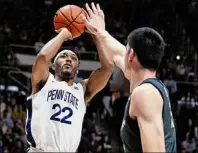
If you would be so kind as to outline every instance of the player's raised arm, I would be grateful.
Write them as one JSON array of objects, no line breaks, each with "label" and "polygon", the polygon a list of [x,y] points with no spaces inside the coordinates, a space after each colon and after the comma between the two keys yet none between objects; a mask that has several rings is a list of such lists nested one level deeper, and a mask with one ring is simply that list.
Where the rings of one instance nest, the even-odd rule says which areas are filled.
[{"label": "player's raised arm", "polygon": [[91,3],[91,9],[87,3],[86,5],[86,9],[89,15],[88,14],[87,18],[84,17],[85,26],[89,32],[96,36],[96,40],[97,38],[103,46],[106,52],[107,50],[108,54],[107,58],[109,58],[109,60],[113,60],[118,67],[124,72],[126,78],[129,79],[129,74],[125,71],[125,67],[124,60],[126,51],[126,47],[110,35],[105,29],[106,28],[100,25],[103,25],[105,21],[104,18],[104,14],[100,7],[98,3],[95,7],[95,3]]},{"label": "player's raised arm", "polygon": [[163,104],[163,100],[158,90],[151,85],[150,84],[147,84],[140,86],[133,91],[131,98],[130,105],[129,114],[131,118],[136,118],[138,122],[138,126],[139,126],[142,145],[143,152],[166,152],[165,149],[164,135],[163,126],[163,119],[162,114]]},{"label": "player's raised arm", "polygon": [[59,34],[48,42],[41,50],[37,56],[37,57],[34,64],[32,68],[32,94],[34,94],[39,91],[40,87],[41,89],[40,85],[43,85],[46,81],[48,77],[49,73],[49,65],[51,60],[55,55],[58,51],[62,44],[65,40],[71,39],[72,36],[70,32],[65,28],[64,28],[60,30]]},{"label": "player's raised arm", "polygon": [[105,87],[109,80],[112,74],[114,65],[112,61],[106,58],[106,56],[104,54],[104,49],[101,43],[95,39],[95,36],[92,36],[97,48],[100,61],[101,65],[102,66],[93,72],[91,74],[88,79],[82,81],[83,87],[84,85],[85,93],[85,101],[86,103],[90,101],[92,97]]}]

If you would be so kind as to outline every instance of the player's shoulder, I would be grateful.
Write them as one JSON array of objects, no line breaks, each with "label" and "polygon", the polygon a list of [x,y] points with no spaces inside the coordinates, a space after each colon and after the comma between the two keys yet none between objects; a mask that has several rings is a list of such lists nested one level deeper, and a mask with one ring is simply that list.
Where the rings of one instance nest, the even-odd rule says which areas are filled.
[{"label": "player's shoulder", "polygon": [[140,108],[141,109],[143,107],[148,108],[152,108],[154,105],[154,107],[158,106],[161,107],[162,105],[162,100],[163,100],[161,95],[159,91],[151,84],[147,83],[141,85],[137,87],[136,87],[132,93],[131,97],[131,101],[133,102],[134,107]]},{"label": "player's shoulder", "polygon": [[56,81],[54,75],[51,73],[49,73],[47,80],[48,81],[52,81],[52,82]]},{"label": "player's shoulder", "polygon": [[155,88],[157,87],[155,87],[151,84],[149,83],[145,83],[143,84],[139,86],[138,86],[133,90],[132,95],[134,98],[138,98],[139,100],[139,98],[150,97],[151,95],[156,96],[154,95],[158,95],[159,91]]},{"label": "player's shoulder", "polygon": [[80,90],[78,89],[83,89],[83,85],[81,81],[79,82],[75,82],[74,88]]}]

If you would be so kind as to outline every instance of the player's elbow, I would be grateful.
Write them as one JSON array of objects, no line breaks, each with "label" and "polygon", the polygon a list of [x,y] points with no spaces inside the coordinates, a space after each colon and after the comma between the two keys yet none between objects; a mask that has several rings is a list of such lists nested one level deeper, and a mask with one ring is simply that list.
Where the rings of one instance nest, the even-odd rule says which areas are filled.
[{"label": "player's elbow", "polygon": [[36,62],[38,62],[42,61],[42,63],[45,62],[49,62],[48,56],[44,53],[40,53],[37,55]]},{"label": "player's elbow", "polygon": [[49,68],[49,63],[50,63],[47,59],[45,55],[41,54],[42,55],[38,55],[36,59],[34,65],[33,63],[32,72],[40,71],[44,71]]}]

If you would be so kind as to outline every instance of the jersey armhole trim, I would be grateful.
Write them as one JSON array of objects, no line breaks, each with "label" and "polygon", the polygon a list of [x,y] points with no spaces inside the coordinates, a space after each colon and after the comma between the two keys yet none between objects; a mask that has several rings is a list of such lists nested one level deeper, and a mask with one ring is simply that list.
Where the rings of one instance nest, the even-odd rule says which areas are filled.
[{"label": "jersey armhole trim", "polygon": [[[146,85],[147,83],[152,85],[153,87],[157,89],[161,96],[163,101],[162,111],[162,115],[163,115],[165,102],[165,98],[163,93],[159,88],[157,85],[152,82],[145,82]],[[163,85],[159,82],[157,82],[158,84],[162,86]]]},{"label": "jersey armhole trim", "polygon": [[39,91],[34,94],[31,94],[31,95],[27,97],[27,101],[28,100],[35,96],[39,93],[42,92],[49,83],[51,79],[53,76],[50,72],[47,79],[47,80],[44,85]]}]

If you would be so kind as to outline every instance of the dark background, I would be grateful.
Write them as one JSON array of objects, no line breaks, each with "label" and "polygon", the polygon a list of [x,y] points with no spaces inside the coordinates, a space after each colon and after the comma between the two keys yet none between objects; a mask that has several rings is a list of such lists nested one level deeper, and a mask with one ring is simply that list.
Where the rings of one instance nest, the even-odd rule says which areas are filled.
[{"label": "dark background", "polygon": [[[162,63],[158,72],[158,76],[167,86],[170,92],[171,98],[171,103],[177,131],[177,136],[178,152],[198,152],[198,127],[197,129],[198,117],[197,111],[198,103],[198,82],[197,56],[198,24],[198,1],[194,0],[99,0],[93,2],[99,2],[105,14],[106,28],[113,36],[125,44],[127,36],[133,29],[140,27],[151,27],[158,31],[164,38],[167,44],[165,55]],[[20,71],[30,71],[32,67],[22,66],[19,64],[15,54],[19,52],[25,52],[30,55],[36,55],[38,51],[37,47],[43,45],[56,35],[53,28],[53,17],[57,9],[68,4],[72,4],[84,7],[84,3],[92,1],[78,0],[0,0],[0,86],[0,145],[0,153],[8,152],[21,153],[26,151],[27,146],[24,128],[26,115],[25,108],[25,103],[28,92],[27,88],[13,80],[7,74],[14,69],[20,69]],[[96,95],[88,107],[83,126],[82,139],[78,152],[122,152],[123,150],[119,132],[125,104],[127,100],[128,93],[122,90],[117,89],[111,90],[111,83],[109,83],[105,89]],[[92,40],[88,34],[83,34],[82,36],[72,41],[64,43],[63,47],[70,47],[79,53],[82,59],[93,60],[99,60],[92,57],[96,55],[96,49]],[[21,75],[15,75],[24,85],[28,84],[29,79]],[[87,77],[87,72],[82,72],[82,76]],[[10,85],[14,85],[18,89],[10,88]],[[16,44],[21,45],[16,48]]]}]

